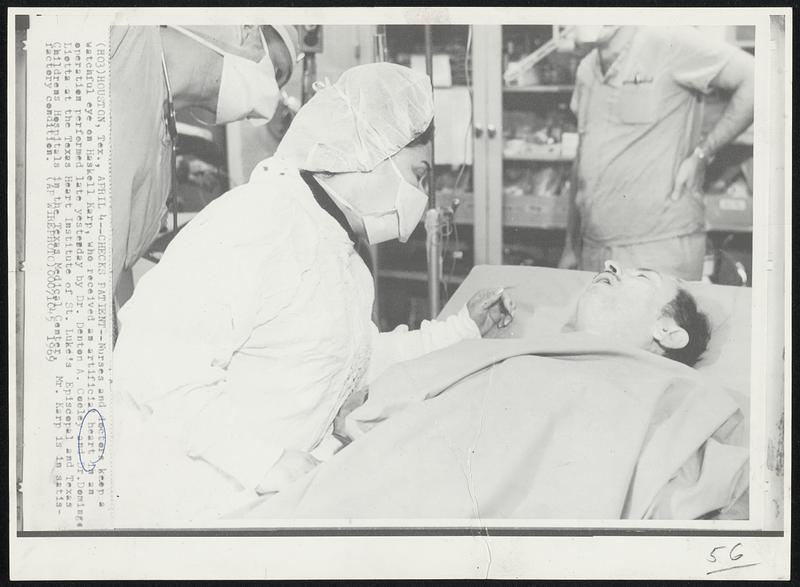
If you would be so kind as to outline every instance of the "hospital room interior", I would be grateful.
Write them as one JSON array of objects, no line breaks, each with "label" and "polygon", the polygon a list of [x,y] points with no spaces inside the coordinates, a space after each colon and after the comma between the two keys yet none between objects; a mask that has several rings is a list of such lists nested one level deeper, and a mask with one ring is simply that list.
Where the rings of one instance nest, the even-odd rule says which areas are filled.
[{"label": "hospital room interior", "polygon": [[[755,55],[755,26],[685,26],[716,47],[696,57],[676,54],[675,88],[685,87],[692,112],[682,118],[676,114],[684,94],[655,95],[670,66],[643,48],[632,67],[589,62],[596,53],[581,52],[577,27],[566,24],[510,25],[323,25],[296,25],[297,57],[274,116],[263,126],[242,120],[222,125],[207,124],[189,109],[176,109],[174,187],[160,231],[116,293],[123,342],[126,307],[197,216],[253,177],[254,169],[274,155],[294,120],[319,93],[357,65],[395,63],[431,78],[434,133],[425,183],[429,204],[406,241],[358,242],[357,249],[375,282],[371,321],[381,333],[419,329],[431,321],[457,320],[479,291],[499,291],[500,318],[475,339],[388,367],[374,384],[344,400],[331,426],[340,443],[313,472],[275,496],[238,504],[250,519],[302,517],[452,518],[460,515],[488,518],[599,518],[748,519],[751,303],[754,198],[753,125],[708,149],[703,140],[748,100],[731,100],[740,82],[734,74],[699,80],[719,53],[720,67]],[[591,342],[559,339],[585,289],[613,284],[620,275],[663,283],[672,278],[693,296],[689,312],[707,318],[706,340],[695,356],[671,366],[612,346],[598,355]],[[680,195],[696,225],[686,237],[687,221],[672,203],[653,207],[667,211],[640,219],[626,210],[626,190],[652,182],[652,198],[671,198],[671,179],[647,168],[652,158],[675,158],[671,177],[681,173],[684,158],[704,167],[699,186]],[[514,374],[557,390],[562,383],[570,400],[548,391],[529,403],[530,389],[520,389]],[[692,247],[696,269],[671,272],[669,255]],[[447,452],[478,447],[484,452],[451,467]],[[609,189],[607,166],[632,179]],[[589,185],[613,194],[592,209]],[[636,236],[644,224],[664,233],[666,241]],[[431,478],[425,501],[412,499],[422,478]],[[640,403],[628,404],[628,389],[641,383]],[[570,250],[570,235],[584,238],[582,252]],[[608,155],[634,133],[641,137],[613,156]],[[688,346],[652,335],[665,348]],[[601,362],[605,353],[620,353],[613,366]],[[658,147],[643,147],[654,133],[659,133]],[[680,128],[655,124],[671,116]],[[186,288],[184,300],[203,294]],[[574,381],[576,365],[587,371]],[[571,359],[555,364],[561,351]],[[394,456],[379,457],[379,446]],[[622,51],[618,63],[633,58]],[[481,394],[491,387],[493,400]]]},{"label": "hospital room interior", "polygon": [[[413,328],[444,306],[475,265],[557,267],[564,243],[570,167],[578,148],[576,118],[570,107],[578,56],[558,51],[557,40],[565,27],[556,25],[484,27],[461,25],[432,25],[429,40],[435,105],[434,175],[436,207],[440,209],[442,229],[436,235],[440,253],[438,304],[430,301],[427,238],[423,220],[407,244],[392,242],[373,247],[370,254],[377,293],[375,317],[383,331],[404,323]],[[244,120],[215,128],[198,122],[189,110],[177,112],[179,139],[177,199],[157,241],[133,269],[134,284],[158,259],[175,230],[172,214],[177,207],[177,226],[182,227],[208,203],[231,188],[246,183],[255,164],[272,155],[293,115],[283,104],[267,127],[254,128]],[[753,137],[751,127],[717,155],[707,174],[704,189],[707,241],[702,280],[711,284],[751,286]],[[384,60],[426,71],[426,34],[424,25],[353,26],[349,25],[299,26],[303,59],[285,88],[295,107],[312,97],[315,80],[335,79],[350,67],[376,60],[378,50]],[[718,37],[754,55],[755,51],[754,26],[701,26],[703,34]],[[711,94],[704,98],[700,126],[709,127],[721,116],[725,96]],[[525,58],[525,71],[505,80],[510,65]]]}]

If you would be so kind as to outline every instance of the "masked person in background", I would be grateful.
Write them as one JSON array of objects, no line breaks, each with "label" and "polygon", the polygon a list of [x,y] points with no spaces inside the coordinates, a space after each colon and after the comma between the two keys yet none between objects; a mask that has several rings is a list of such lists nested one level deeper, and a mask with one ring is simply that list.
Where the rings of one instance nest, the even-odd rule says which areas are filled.
[{"label": "masked person in background", "polygon": [[274,113],[281,97],[279,88],[289,80],[295,59],[296,32],[292,27],[268,26],[131,27],[121,26],[111,28],[112,158],[112,207],[113,287],[116,308],[127,300],[133,287],[130,269],[147,250],[157,236],[165,217],[173,173],[171,157],[174,137],[170,134],[169,109],[189,108],[211,124],[221,124],[249,118],[268,121]]},{"label": "masked person in background", "polygon": [[120,311],[121,329],[114,356],[114,489],[117,526],[187,524],[219,516],[259,494],[276,492],[309,471],[329,449],[334,420],[345,401],[393,363],[414,358],[468,338],[479,338],[495,325],[509,324],[515,304],[502,289],[479,292],[458,314],[445,321],[427,321],[415,332],[403,327],[381,334],[371,320],[374,292],[373,278],[353,246],[358,234],[372,245],[394,239],[406,242],[427,208],[427,194],[420,189],[430,168],[434,101],[429,77],[392,63],[361,65],[346,71],[334,85],[322,87],[298,113],[274,156],[257,165],[249,181],[214,200],[173,239],[158,265],[143,276],[129,303]]},{"label": "masked person in background", "polygon": [[[752,56],[732,45],[708,38],[692,27],[660,27],[600,26],[575,28],[577,49],[591,49],[578,67],[571,108],[577,117],[580,145],[575,165],[565,246],[559,267],[601,271],[605,260],[612,257],[629,266],[652,267],[688,280],[700,280],[705,250],[705,214],[702,189],[706,166],[715,153],[742,133],[754,120],[754,61]],[[722,117],[704,137],[698,137],[700,97],[716,88],[731,95]]]}]

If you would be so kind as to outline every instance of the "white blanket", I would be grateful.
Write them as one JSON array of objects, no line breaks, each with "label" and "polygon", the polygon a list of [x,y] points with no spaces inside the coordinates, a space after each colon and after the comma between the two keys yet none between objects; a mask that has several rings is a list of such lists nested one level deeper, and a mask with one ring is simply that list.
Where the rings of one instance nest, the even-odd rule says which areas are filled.
[{"label": "white blanket", "polygon": [[644,351],[615,346],[589,335],[569,334],[540,339],[468,341],[392,368],[371,387],[369,400],[348,417],[348,429],[356,440],[283,493],[261,500],[234,515],[253,518],[382,519],[390,518],[487,519],[513,518],[518,520],[654,518],[693,519],[732,505],[747,487],[747,443],[733,441],[743,417],[731,397],[692,369]]}]

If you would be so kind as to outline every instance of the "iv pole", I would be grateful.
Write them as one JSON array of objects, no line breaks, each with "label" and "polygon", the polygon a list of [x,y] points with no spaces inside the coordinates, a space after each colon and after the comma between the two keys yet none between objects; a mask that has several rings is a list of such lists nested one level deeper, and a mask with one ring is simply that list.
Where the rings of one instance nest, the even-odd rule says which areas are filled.
[{"label": "iv pole", "polygon": [[[434,145],[432,140],[431,147],[431,163],[429,179],[429,208],[425,215],[424,225],[426,232],[427,274],[430,318],[434,319],[439,314],[441,301],[440,289],[442,274],[442,237],[441,214],[436,202],[435,159]],[[432,36],[432,25],[424,25],[425,41],[426,70],[431,79],[433,92]]]},{"label": "iv pole", "polygon": [[[431,147],[431,165],[429,173],[429,207],[424,218],[424,224],[426,232],[427,272],[430,317],[434,318],[439,314],[441,302],[442,256],[442,240],[443,236],[442,225],[443,211],[437,207],[435,173],[435,155],[433,141]],[[386,62],[386,30],[385,25],[379,25],[374,38],[375,44],[374,49],[376,62]],[[426,66],[426,71],[431,79],[433,89],[432,40],[432,25],[424,25]],[[451,216],[456,205],[449,209]],[[373,254],[378,253],[373,249]]]},{"label": "iv pole", "polygon": [[[380,325],[380,318],[381,314],[379,289],[379,268],[380,262],[378,245],[373,245],[369,247],[372,263],[375,285],[375,292],[373,308],[373,319],[376,324]],[[373,58],[375,62],[383,63],[387,61],[387,48],[386,25],[377,25],[375,33],[373,37]]]},{"label": "iv pole", "polygon": [[387,60],[386,49],[386,25],[377,25],[374,37],[374,52],[375,62],[384,62]]}]

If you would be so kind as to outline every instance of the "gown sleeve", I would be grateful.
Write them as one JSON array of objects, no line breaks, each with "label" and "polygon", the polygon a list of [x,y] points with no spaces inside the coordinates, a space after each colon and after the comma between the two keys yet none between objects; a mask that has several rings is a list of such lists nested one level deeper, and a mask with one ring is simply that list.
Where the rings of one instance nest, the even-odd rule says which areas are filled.
[{"label": "gown sleeve", "polygon": [[413,359],[464,340],[480,338],[480,331],[475,323],[470,317],[465,305],[459,313],[444,320],[427,320],[422,322],[420,329],[409,331],[407,326],[399,326],[390,332],[380,333],[373,323],[372,354],[367,379],[368,385],[392,364]]}]

